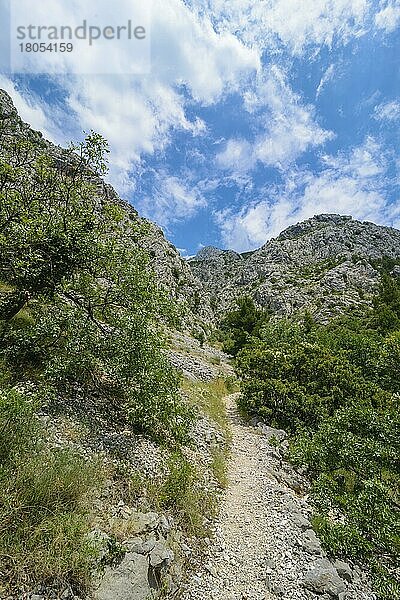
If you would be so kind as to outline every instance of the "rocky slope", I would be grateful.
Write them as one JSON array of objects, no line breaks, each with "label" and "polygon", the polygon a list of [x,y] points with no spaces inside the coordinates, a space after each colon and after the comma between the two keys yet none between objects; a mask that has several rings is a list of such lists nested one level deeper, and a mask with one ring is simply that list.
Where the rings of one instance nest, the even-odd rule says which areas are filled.
[{"label": "rocky slope", "polygon": [[[134,429],[119,406],[99,397],[91,399],[77,386],[73,394],[42,408],[38,414],[53,448],[70,449],[89,462],[94,460],[103,465],[107,479],[100,484],[91,502],[90,516],[92,530],[88,537],[99,554],[99,567],[94,574],[92,594],[78,594],[67,581],[46,582],[21,595],[3,595],[0,588],[0,600],[148,600],[154,598],[175,597],[188,564],[200,556],[201,542],[193,533],[189,535],[180,520],[179,511],[172,507],[161,506],[151,492],[157,497],[169,474],[170,461],[176,454],[176,449],[158,445]],[[217,450],[225,451],[226,435],[221,426],[199,407],[190,391],[190,386],[183,392],[195,416],[190,432],[190,443],[179,448],[182,454],[196,469],[199,474],[196,486],[214,498],[220,497],[221,489],[213,469],[213,461]],[[227,355],[182,333],[171,332],[171,360],[192,385],[204,391],[215,379],[233,375]]]},{"label": "rocky slope", "polygon": [[400,231],[368,222],[360,222],[346,216],[323,214],[288,228],[276,238],[270,240],[262,247],[254,252],[242,254],[206,247],[190,263],[193,272],[203,283],[213,309],[218,313],[226,310],[238,295],[251,295],[259,306],[270,308],[274,313],[283,316],[307,309],[320,320],[326,320],[335,314],[344,312],[353,307],[369,303],[379,280],[379,262],[386,257],[400,263]]},{"label": "rocky slope", "polygon": [[[283,315],[307,308],[320,318],[327,318],[334,313],[369,301],[378,280],[378,268],[374,262],[388,256],[396,261],[400,256],[400,232],[334,215],[322,215],[290,228],[255,252],[242,255],[229,251],[206,248],[188,264],[157,226],[141,218],[133,207],[122,201],[111,187],[93,176],[99,200],[107,196],[126,210],[126,226],[133,222],[145,225],[145,232],[136,242],[147,250],[159,282],[183,308],[183,322],[189,330],[199,331],[229,306],[234,298],[245,293],[251,294],[259,304]],[[230,396],[233,437],[233,456],[230,475],[231,483],[215,531],[215,543],[210,549],[210,564],[191,581],[193,587],[182,591],[186,598],[302,598],[331,597],[373,600],[367,584],[355,567],[329,564],[309,526],[310,513],[301,479],[285,467],[285,453],[280,454],[255,430],[240,422]],[[162,572],[173,596],[179,593],[181,563],[197,564],[197,539],[189,539],[170,515],[151,512],[146,488],[138,498],[129,497],[130,490],[110,480],[95,500],[93,535],[102,547],[109,564],[95,594],[96,600],[144,600],[160,584]],[[40,414],[55,447],[71,447],[87,458],[99,456],[110,471],[123,473],[133,481],[137,474],[151,481],[163,478],[168,471],[167,451],[135,432],[118,409],[105,400],[96,397],[91,404],[76,389],[73,397],[55,402],[53,408]],[[169,354],[172,363],[195,385],[231,375],[231,366],[222,353],[174,331],[171,335]],[[192,445],[183,449],[184,454],[199,471],[203,489],[214,494],[219,493],[219,484],[212,467],[217,452],[225,452],[224,431],[212,418],[193,407],[197,417],[191,432]],[[14,139],[28,139],[40,150],[54,157],[58,168],[68,168],[63,150],[48,142],[20,119],[8,95],[0,90],[0,130],[5,144]],[[59,590],[40,588],[23,599],[46,600],[56,597]],[[69,587],[62,592],[63,599],[75,597]],[[120,553],[115,565],[112,560],[115,547]]]},{"label": "rocky slope", "polygon": [[[159,283],[181,307],[183,323],[188,330],[200,330],[212,318],[212,312],[203,292],[201,283],[196,279],[187,263],[180,255],[177,249],[165,237],[161,229],[153,223],[141,217],[131,205],[120,199],[114,189],[99,178],[91,177],[92,183],[96,183],[99,196],[99,203],[105,197],[114,201],[126,211],[128,225],[133,221],[143,226],[144,232],[138,242],[148,253]],[[66,154],[62,148],[51,143],[44,139],[41,133],[34,130],[20,118],[10,96],[0,88],[0,154],[2,150],[2,144],[8,144],[15,140],[23,140],[30,141],[37,150],[53,157],[58,168],[63,169],[68,168]]]}]

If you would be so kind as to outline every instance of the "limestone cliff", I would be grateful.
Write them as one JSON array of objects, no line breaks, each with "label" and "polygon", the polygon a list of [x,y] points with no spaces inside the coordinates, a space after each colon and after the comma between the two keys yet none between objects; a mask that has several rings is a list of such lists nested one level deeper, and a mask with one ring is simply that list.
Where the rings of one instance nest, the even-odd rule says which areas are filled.
[{"label": "limestone cliff", "polygon": [[288,315],[307,309],[319,319],[325,320],[335,314],[345,312],[351,307],[369,303],[379,281],[379,265],[382,260],[389,258],[393,264],[400,261],[400,231],[392,228],[379,226],[369,222],[360,222],[347,216],[322,214],[290,227],[256,251],[242,254],[205,247],[190,263],[193,273],[202,281],[213,308],[219,313],[227,309],[236,297],[243,295],[251,295],[258,305],[271,309],[279,315]]}]

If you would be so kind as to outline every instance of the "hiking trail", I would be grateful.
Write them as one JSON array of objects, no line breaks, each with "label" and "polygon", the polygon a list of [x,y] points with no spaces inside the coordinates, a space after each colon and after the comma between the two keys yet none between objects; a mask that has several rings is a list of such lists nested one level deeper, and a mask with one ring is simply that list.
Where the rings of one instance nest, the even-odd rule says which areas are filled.
[{"label": "hiking trail", "polygon": [[222,500],[219,516],[214,525],[214,539],[210,540],[208,555],[183,588],[179,597],[183,600],[274,600],[279,597],[288,600],[332,599],[347,600],[371,600],[376,597],[371,592],[363,574],[358,568],[339,561],[334,565],[328,561],[310,524],[311,509],[306,495],[302,489],[302,478],[292,470],[276,447],[269,442],[269,436],[274,432],[269,428],[255,428],[243,422],[236,407],[237,393],[226,397],[227,409],[232,431],[231,455],[228,468],[229,484]]}]

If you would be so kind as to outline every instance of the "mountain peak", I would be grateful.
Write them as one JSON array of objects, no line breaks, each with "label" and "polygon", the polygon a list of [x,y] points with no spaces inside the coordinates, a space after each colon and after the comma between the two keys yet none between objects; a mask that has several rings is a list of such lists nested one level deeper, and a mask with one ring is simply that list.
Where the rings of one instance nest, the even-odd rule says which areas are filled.
[{"label": "mountain peak", "polygon": [[324,225],[343,225],[354,220],[351,216],[330,213],[316,214],[313,217],[290,226],[281,232],[277,238],[278,240],[289,239],[294,239],[298,236],[308,232],[315,228],[319,228]]},{"label": "mountain peak", "polygon": [[222,250],[216,247],[212,246],[205,246],[197,253],[195,257],[190,260],[196,261],[209,260],[216,259],[223,255],[226,256],[227,254],[234,255],[236,258],[241,256],[232,250]]},{"label": "mountain peak", "polygon": [[4,90],[0,88],[0,115],[2,119],[6,119],[11,117],[18,118],[18,114],[12,99],[10,95]]},{"label": "mountain peak", "polygon": [[[400,263],[400,231],[336,214],[321,214],[289,227],[256,251],[240,256],[233,252],[204,249],[200,259],[191,263],[192,271],[203,283],[208,293],[222,312],[231,306],[236,297],[250,295],[258,306],[270,309],[278,315],[285,316],[308,309],[316,317],[324,322],[336,314],[343,314],[359,307],[370,305],[378,283],[380,265],[386,264],[393,268]],[[240,259],[231,260],[230,256],[236,256]]]}]

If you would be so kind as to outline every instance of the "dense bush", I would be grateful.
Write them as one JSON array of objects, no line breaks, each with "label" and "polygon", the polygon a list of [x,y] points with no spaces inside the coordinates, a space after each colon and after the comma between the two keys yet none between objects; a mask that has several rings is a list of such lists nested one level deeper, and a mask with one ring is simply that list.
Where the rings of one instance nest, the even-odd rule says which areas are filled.
[{"label": "dense bush", "polygon": [[223,347],[224,351],[234,356],[257,334],[264,321],[268,319],[268,313],[257,309],[251,297],[246,296],[236,299],[236,306],[223,317],[220,326],[223,337]]},{"label": "dense bush", "polygon": [[316,324],[308,316],[303,320],[285,320],[263,324],[256,337],[250,338],[237,357],[236,368],[242,382],[241,408],[249,414],[259,416],[272,425],[285,428],[291,433],[291,456],[294,462],[307,467],[312,480],[312,495],[316,510],[314,524],[328,550],[333,554],[345,557],[355,557],[369,565],[376,578],[376,586],[381,598],[391,600],[400,596],[400,587],[395,574],[396,561],[400,552],[399,521],[400,489],[400,417],[399,370],[400,348],[400,284],[387,275],[383,275],[379,291],[372,310],[357,318],[339,318],[324,326]]}]

